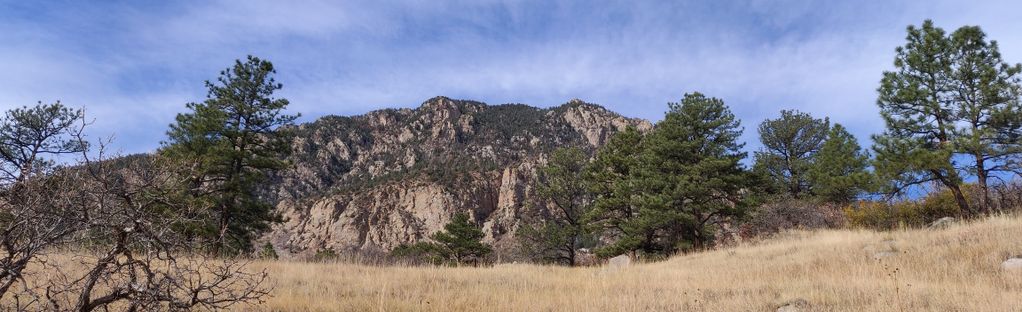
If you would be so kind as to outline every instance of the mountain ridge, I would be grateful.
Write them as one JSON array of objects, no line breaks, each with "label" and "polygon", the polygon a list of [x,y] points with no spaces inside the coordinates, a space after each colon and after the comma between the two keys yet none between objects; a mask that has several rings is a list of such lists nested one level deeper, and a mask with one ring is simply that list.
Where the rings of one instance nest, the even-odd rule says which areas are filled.
[{"label": "mountain ridge", "polygon": [[457,212],[466,212],[484,228],[486,242],[494,244],[500,254],[512,255],[513,236],[522,215],[530,209],[544,209],[534,201],[532,180],[536,169],[555,148],[575,146],[591,153],[615,133],[631,125],[645,132],[653,126],[648,120],[624,117],[601,106],[576,99],[555,107],[538,108],[522,104],[489,105],[479,101],[457,100],[439,96],[425,101],[417,108],[383,109],[353,116],[324,116],[312,122],[296,125],[291,158],[294,168],[275,175],[269,189],[269,197],[286,221],[275,226],[263,240],[272,244],[279,254],[286,256],[307,256],[325,248],[340,252],[385,252],[400,244],[421,240],[438,230]]}]

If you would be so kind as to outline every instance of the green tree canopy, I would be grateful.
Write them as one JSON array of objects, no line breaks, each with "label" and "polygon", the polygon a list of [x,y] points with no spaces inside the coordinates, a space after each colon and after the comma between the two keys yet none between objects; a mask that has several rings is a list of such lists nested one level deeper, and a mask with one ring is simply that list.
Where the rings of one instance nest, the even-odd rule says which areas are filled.
[{"label": "green tree canopy", "polygon": [[643,151],[631,181],[639,192],[632,199],[638,214],[620,223],[625,235],[608,248],[621,251],[636,250],[651,254],[668,255],[680,251],[704,247],[712,241],[716,224],[743,214],[750,203],[744,191],[751,180],[750,175],[739,162],[747,155],[739,150],[744,146],[736,141],[742,132],[740,123],[720,99],[706,97],[698,93],[685,95],[680,103],[669,103],[669,110],[665,117],[643,141]]},{"label": "green tree canopy", "polygon": [[591,208],[592,202],[585,178],[585,174],[589,160],[585,152],[576,147],[556,149],[551,155],[549,162],[538,170],[536,187],[537,197],[545,209],[539,209],[540,215],[520,229],[518,234],[524,246],[532,254],[549,261],[561,262],[573,266],[577,263],[577,249],[581,247],[586,234],[585,216]]},{"label": "green tree canopy", "polygon": [[997,172],[1017,173],[1021,168],[1017,155],[1022,154],[1022,108],[1019,104],[1021,64],[1010,65],[1002,59],[996,41],[986,41],[986,34],[977,26],[964,26],[952,33],[950,38],[954,60],[950,82],[954,90],[953,97],[956,125],[952,132],[956,152],[971,157],[970,168],[964,169],[968,174],[977,178],[977,183],[981,190],[980,209],[987,209],[989,198],[989,178]]},{"label": "green tree canopy", "polygon": [[[896,49],[895,71],[885,72],[879,90],[878,104],[887,127],[883,134],[874,136],[877,172],[890,181],[889,191],[893,193],[915,185],[931,182],[939,183],[951,191],[960,209],[966,212],[975,212],[966,200],[961,188],[965,176],[976,176],[986,199],[988,179],[991,173],[998,171],[1019,172],[1016,160],[1019,153],[1020,112],[1018,108],[1020,64],[1010,65],[1001,59],[996,42],[985,42],[985,34],[977,27],[965,26],[950,35],[927,19],[921,27],[909,26],[905,45]],[[969,157],[972,161],[960,162]]]},{"label": "green tree canopy", "polygon": [[0,123],[0,182],[13,183],[26,179],[33,175],[44,174],[55,165],[54,158],[61,155],[79,153],[87,149],[87,144],[79,138],[84,124],[84,114],[81,110],[68,108],[59,102],[51,104],[40,103],[32,107],[22,107],[6,111]]},{"label": "green tree canopy", "polygon": [[855,137],[851,134],[840,124],[834,124],[828,133],[827,138],[817,154],[809,172],[809,177],[815,194],[828,201],[839,203],[847,203],[853,201],[856,197],[864,192],[869,191],[873,181],[873,175],[867,169],[869,162],[869,154],[862,150]]},{"label": "green tree canopy", "polygon": [[283,160],[290,151],[290,144],[286,135],[279,131],[281,127],[291,125],[298,116],[284,114],[289,101],[273,97],[274,92],[283,87],[272,78],[276,71],[269,61],[250,56],[243,62],[239,59],[233,67],[222,71],[216,83],[207,81],[208,95],[204,103],[187,103],[188,113],[179,114],[168,132],[168,141],[164,142],[163,152],[194,169],[192,193],[197,203],[210,206],[211,228],[206,234],[211,236],[213,252],[252,251],[251,240],[269,229],[270,223],[278,219],[273,215],[271,204],[259,197],[257,192],[269,172],[285,168],[288,164]]},{"label": "green tree canopy", "polygon": [[784,193],[797,197],[810,194],[811,190],[808,172],[816,154],[824,144],[830,126],[827,118],[817,119],[806,113],[793,110],[782,110],[779,119],[767,119],[760,124],[758,129],[763,149],[755,154],[755,169],[769,178],[772,187]]},{"label": "green tree canopy", "polygon": [[481,242],[481,239],[485,236],[481,229],[470,221],[469,215],[464,213],[459,213],[454,215],[451,221],[445,225],[444,231],[437,232],[432,237],[443,257],[460,264],[461,263],[476,263],[480,261],[487,255],[492,252],[492,248],[488,245]]},{"label": "green tree canopy", "polygon": [[634,127],[630,126],[624,130],[613,135],[603,147],[598,150],[592,163],[586,171],[585,179],[588,184],[588,188],[594,197],[592,208],[585,216],[585,222],[592,230],[619,243],[601,247],[596,250],[597,256],[610,257],[633,251],[638,248],[638,244],[623,242],[638,236],[639,233],[628,232],[635,229],[628,226],[637,217],[638,209],[632,204],[633,197],[637,192],[632,176],[639,166],[643,134]]}]

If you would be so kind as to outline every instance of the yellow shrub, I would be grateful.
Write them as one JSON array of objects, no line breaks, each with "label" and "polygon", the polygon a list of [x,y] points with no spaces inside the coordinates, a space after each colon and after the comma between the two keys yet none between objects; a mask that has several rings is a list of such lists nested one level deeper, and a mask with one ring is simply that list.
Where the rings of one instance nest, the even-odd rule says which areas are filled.
[{"label": "yellow shrub", "polygon": [[883,202],[869,201],[860,201],[860,202],[844,207],[843,210],[850,226],[855,227],[875,228],[884,229],[892,228],[896,223],[889,205]]},{"label": "yellow shrub", "polygon": [[959,216],[960,212],[953,194],[949,191],[942,191],[932,193],[917,201],[902,201],[890,203],[875,201],[863,201],[847,206],[843,210],[851,227],[862,227],[876,229],[891,229],[903,227],[917,227],[924,226],[942,217]]},{"label": "yellow shrub", "polygon": [[905,211],[906,215],[902,216],[902,220],[910,221],[915,225],[925,225],[944,217],[955,216],[959,216],[961,212],[954,197],[953,193],[947,190],[931,193],[916,204],[911,211]]}]

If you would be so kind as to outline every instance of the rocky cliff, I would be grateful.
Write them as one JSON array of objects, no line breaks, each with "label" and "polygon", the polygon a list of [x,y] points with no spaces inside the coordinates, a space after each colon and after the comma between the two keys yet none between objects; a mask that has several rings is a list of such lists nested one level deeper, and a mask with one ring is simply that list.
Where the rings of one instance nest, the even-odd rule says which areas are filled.
[{"label": "rocky cliff", "polygon": [[441,229],[456,212],[466,212],[483,227],[487,242],[495,246],[499,254],[507,254],[514,243],[513,237],[521,215],[529,209],[540,209],[531,202],[535,169],[544,163],[547,155],[558,147],[577,146],[592,152],[614,133],[630,125],[643,129],[652,127],[647,121],[622,117],[599,106],[575,100],[557,107],[541,109],[519,104],[489,106],[483,103],[436,97],[413,109],[387,109],[351,117],[330,116],[298,126],[291,159],[295,167],[276,176],[271,194],[286,221],[276,226],[266,238],[283,256],[303,256],[325,248],[337,251],[385,252],[400,244],[418,241]]}]

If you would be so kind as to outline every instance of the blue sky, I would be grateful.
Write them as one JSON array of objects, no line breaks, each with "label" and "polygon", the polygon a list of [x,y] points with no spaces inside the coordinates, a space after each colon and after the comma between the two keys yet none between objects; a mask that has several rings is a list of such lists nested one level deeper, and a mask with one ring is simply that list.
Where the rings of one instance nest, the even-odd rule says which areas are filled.
[{"label": "blue sky", "polygon": [[95,121],[90,133],[94,137],[115,136],[115,144],[125,154],[156,149],[169,124],[187,102],[204,100],[203,82],[248,53],[274,61],[284,88],[280,93],[306,121],[328,114],[352,115],[387,107],[414,107],[436,94],[497,104],[515,102],[548,108],[578,98],[605,106],[627,116],[659,120],[669,101],[677,101],[685,92],[698,91],[724,99],[744,123],[749,149],[757,148],[755,125],[783,109],[799,109],[846,125],[867,145],[868,135],[883,130],[874,102],[881,72],[892,67],[894,48],[903,42],[905,26],[930,18],[949,31],[963,25],[981,25],[991,38],[999,41],[1006,60],[1022,63],[1022,3],[1009,1],[692,1],[344,1],[39,1],[0,1],[0,109],[59,100],[73,106],[84,106]]}]

